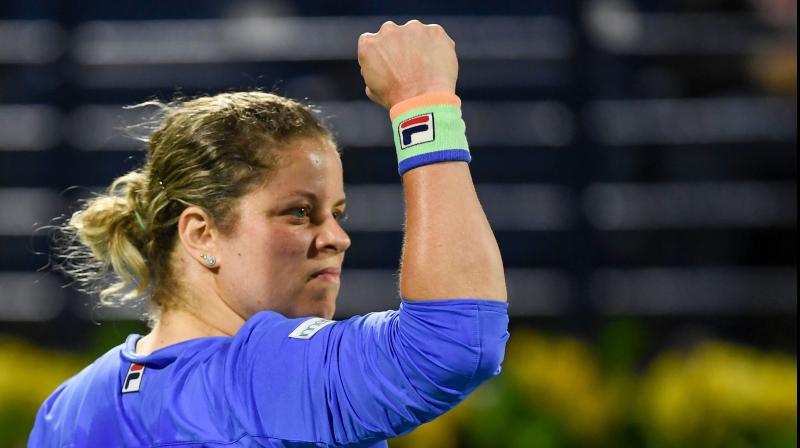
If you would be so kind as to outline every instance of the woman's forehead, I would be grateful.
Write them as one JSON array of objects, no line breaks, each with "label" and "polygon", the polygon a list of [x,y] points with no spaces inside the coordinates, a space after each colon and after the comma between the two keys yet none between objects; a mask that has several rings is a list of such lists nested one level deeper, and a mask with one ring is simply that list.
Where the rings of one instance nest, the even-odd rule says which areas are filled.
[{"label": "woman's forehead", "polygon": [[306,141],[288,148],[283,152],[275,174],[274,180],[290,183],[303,182],[323,182],[327,180],[333,180],[337,177],[341,177],[342,166],[338,153],[330,143],[324,143],[313,141]]},{"label": "woman's forehead", "polygon": [[317,196],[343,195],[343,177],[341,160],[333,144],[316,141],[306,141],[284,149],[274,172],[257,188],[252,193],[273,197],[283,197],[303,192],[312,193]]}]

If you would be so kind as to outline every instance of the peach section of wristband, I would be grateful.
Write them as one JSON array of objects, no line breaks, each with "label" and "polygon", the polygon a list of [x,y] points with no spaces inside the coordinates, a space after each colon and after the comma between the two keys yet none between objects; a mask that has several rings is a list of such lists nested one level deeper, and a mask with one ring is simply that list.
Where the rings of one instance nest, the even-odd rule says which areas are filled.
[{"label": "peach section of wristband", "polygon": [[400,102],[391,107],[390,112],[390,116],[391,120],[412,109],[435,104],[450,104],[460,108],[461,106],[461,99],[456,95],[451,93],[441,92],[424,94],[407,99]]}]

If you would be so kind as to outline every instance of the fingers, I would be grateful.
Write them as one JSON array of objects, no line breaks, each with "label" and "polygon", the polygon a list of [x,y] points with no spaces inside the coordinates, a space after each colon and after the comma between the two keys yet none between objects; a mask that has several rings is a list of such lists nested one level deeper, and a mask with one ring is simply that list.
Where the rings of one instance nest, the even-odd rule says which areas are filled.
[{"label": "fingers", "polygon": [[373,93],[371,89],[367,86],[366,85],[365,90],[366,96],[372,101],[377,104],[381,105],[385,107],[385,103]]},{"label": "fingers", "polygon": [[[426,25],[423,25],[433,30],[434,32],[439,34],[447,38],[453,46],[455,46],[455,42],[454,41],[448,34],[442,26],[438,24],[430,24]],[[414,20],[409,22],[409,23],[413,22],[417,22],[418,21]]]},{"label": "fingers", "polygon": [[457,57],[454,50],[454,42],[447,34],[442,26],[435,24],[425,24],[417,20],[410,20],[401,25],[391,21],[384,22],[376,32],[362,33],[358,38],[358,62],[361,67],[361,74],[369,89],[365,89],[367,95],[373,102],[388,107],[408,97],[428,90],[435,91],[454,91],[458,68]]},{"label": "fingers", "polygon": [[424,27],[433,29],[447,36],[447,34],[442,26],[438,24],[424,24],[415,18],[402,25],[398,25],[394,22],[390,20],[383,23],[379,29],[378,32],[374,33],[365,32],[360,35],[358,41],[360,42],[365,39],[372,37],[382,32],[387,32],[394,29],[412,27],[424,26]]},{"label": "fingers", "polygon": [[441,25],[437,24],[424,24],[418,20],[412,19],[402,25],[398,25],[392,21],[388,21],[384,22],[376,33],[372,33],[366,32],[361,34],[358,39],[359,57],[359,61],[361,58],[361,50],[362,46],[366,45],[374,38],[382,32],[385,34],[393,30],[401,28],[421,26],[431,29],[437,33],[439,33],[447,38],[453,47],[455,47],[455,42],[447,33]]}]

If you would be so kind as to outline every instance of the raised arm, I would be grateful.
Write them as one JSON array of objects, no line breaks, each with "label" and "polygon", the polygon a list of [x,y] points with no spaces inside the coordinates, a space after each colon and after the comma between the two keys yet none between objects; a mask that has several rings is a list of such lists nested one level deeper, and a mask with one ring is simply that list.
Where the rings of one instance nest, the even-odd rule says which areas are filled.
[{"label": "raised arm", "polygon": [[[406,216],[400,278],[400,294],[408,300],[429,300],[459,298],[473,298],[506,301],[507,297],[502,260],[494,235],[477,197],[467,163],[442,156],[445,161],[429,164],[406,163],[406,170],[401,166]],[[460,100],[455,95],[458,66],[454,43],[440,25],[426,25],[414,20],[400,26],[387,21],[377,33],[365,33],[358,40],[358,57],[368,96],[371,100],[390,110],[393,119],[404,119],[407,111],[417,111],[419,106],[432,107],[443,104],[460,107]],[[434,113],[430,123],[433,131],[425,141],[446,136],[444,131],[439,132],[438,126],[463,129],[459,108],[451,108],[439,117]],[[403,140],[402,129],[394,124],[395,140]],[[406,157],[406,148],[401,148],[398,142],[398,157]],[[446,145],[442,149],[464,151],[468,148],[451,148]],[[406,143],[415,143],[409,136]],[[467,141],[463,137],[454,141]]]}]

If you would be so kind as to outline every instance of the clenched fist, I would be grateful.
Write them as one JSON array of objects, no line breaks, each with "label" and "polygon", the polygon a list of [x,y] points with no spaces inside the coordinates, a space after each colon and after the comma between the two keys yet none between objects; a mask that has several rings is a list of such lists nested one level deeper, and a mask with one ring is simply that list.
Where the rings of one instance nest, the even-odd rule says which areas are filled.
[{"label": "clenched fist", "polygon": [[442,92],[454,94],[458,71],[458,63],[455,51],[455,44],[442,27],[436,24],[426,25],[416,20],[412,20],[401,26],[390,21],[383,24],[377,33],[365,33],[360,36],[358,42],[358,59],[366,86],[366,94],[374,102],[388,109],[406,99],[426,93]]}]

